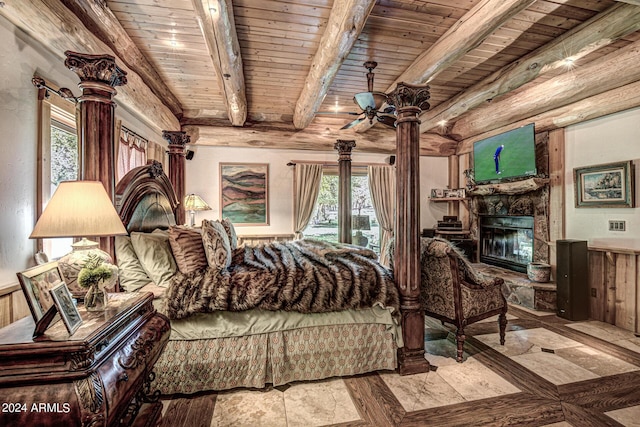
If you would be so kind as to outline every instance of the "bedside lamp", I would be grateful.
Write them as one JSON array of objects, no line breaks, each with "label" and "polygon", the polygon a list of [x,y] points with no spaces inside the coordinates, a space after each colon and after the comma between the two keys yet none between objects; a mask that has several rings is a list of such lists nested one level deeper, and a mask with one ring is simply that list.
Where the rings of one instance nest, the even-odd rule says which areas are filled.
[{"label": "bedside lamp", "polygon": [[367,247],[368,242],[368,238],[362,234],[362,230],[370,230],[370,220],[368,215],[352,215],[352,229],[357,230],[353,240],[353,243],[359,246]]},{"label": "bedside lamp", "polygon": [[[29,238],[43,238],[82,237],[82,240],[72,245],[73,252],[62,257],[59,261],[60,267],[70,289],[75,296],[84,291],[77,285],[77,276],[88,256],[92,252],[98,253],[105,262],[112,263],[110,255],[98,248],[98,243],[87,239],[87,237],[100,237],[128,234],[102,183],[97,181],[65,181],[59,185],[36,224]],[[117,279],[117,274],[113,274],[113,284]]]},{"label": "bedside lamp", "polygon": [[190,226],[193,227],[195,226],[195,211],[211,210],[210,206],[200,197],[198,195],[191,193],[186,196],[184,200],[184,208],[189,211],[190,215]]}]

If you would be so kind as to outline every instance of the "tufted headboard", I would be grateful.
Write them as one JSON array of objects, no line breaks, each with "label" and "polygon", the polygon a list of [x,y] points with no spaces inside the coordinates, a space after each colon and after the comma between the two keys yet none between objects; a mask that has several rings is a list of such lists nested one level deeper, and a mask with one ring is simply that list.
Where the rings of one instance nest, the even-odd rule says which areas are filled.
[{"label": "tufted headboard", "polygon": [[128,232],[136,231],[143,232],[150,232],[157,228],[166,229],[176,224],[174,213],[179,204],[170,181],[164,172],[161,164],[155,160],[146,165],[132,169],[119,181],[116,187],[116,208]]}]

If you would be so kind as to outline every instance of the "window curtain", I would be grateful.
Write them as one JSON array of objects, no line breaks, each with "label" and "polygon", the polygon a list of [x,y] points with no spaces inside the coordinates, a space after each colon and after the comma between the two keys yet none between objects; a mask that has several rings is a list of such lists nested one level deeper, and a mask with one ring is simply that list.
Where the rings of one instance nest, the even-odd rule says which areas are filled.
[{"label": "window curtain", "polygon": [[123,126],[120,125],[116,174],[116,182],[120,181],[127,172],[136,167],[145,165],[147,161],[147,147],[148,141],[140,137],[136,134]]},{"label": "window curtain", "polygon": [[388,266],[390,259],[388,251],[388,245],[394,233],[394,216],[396,187],[395,170],[392,166],[382,165],[373,165],[368,167],[368,177],[372,203],[376,216],[378,222],[382,230],[380,249],[380,264]]},{"label": "window curtain", "polygon": [[165,148],[162,145],[152,141],[148,141],[147,148],[147,162],[153,160],[157,161],[161,163],[165,171],[167,170],[166,166],[166,162],[165,158],[166,152]]},{"label": "window curtain", "polygon": [[298,240],[303,237],[302,231],[307,227],[315,207],[320,189],[322,177],[322,164],[311,164],[299,163],[294,166],[294,228],[295,236]]}]

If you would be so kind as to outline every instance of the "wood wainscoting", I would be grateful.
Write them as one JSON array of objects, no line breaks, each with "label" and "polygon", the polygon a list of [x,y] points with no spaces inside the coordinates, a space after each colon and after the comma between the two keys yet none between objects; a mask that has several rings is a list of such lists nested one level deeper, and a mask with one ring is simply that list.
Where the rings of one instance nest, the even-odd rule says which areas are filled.
[{"label": "wood wainscoting", "polygon": [[612,324],[640,335],[640,249],[627,249],[595,246],[589,244],[589,272],[590,302],[590,318]]},{"label": "wood wainscoting", "polygon": [[20,285],[16,283],[2,288],[0,288],[0,328],[5,326],[31,314]]}]

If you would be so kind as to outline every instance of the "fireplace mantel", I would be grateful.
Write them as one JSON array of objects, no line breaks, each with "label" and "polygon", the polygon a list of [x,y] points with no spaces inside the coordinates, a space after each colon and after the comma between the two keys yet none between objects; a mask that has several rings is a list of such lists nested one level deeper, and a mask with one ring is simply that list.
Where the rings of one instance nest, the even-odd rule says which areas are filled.
[{"label": "fireplace mantel", "polygon": [[484,196],[498,194],[504,194],[509,195],[522,194],[537,190],[547,185],[549,182],[549,178],[539,178],[533,177],[527,179],[513,182],[492,184],[478,185],[466,192],[472,196]]}]

